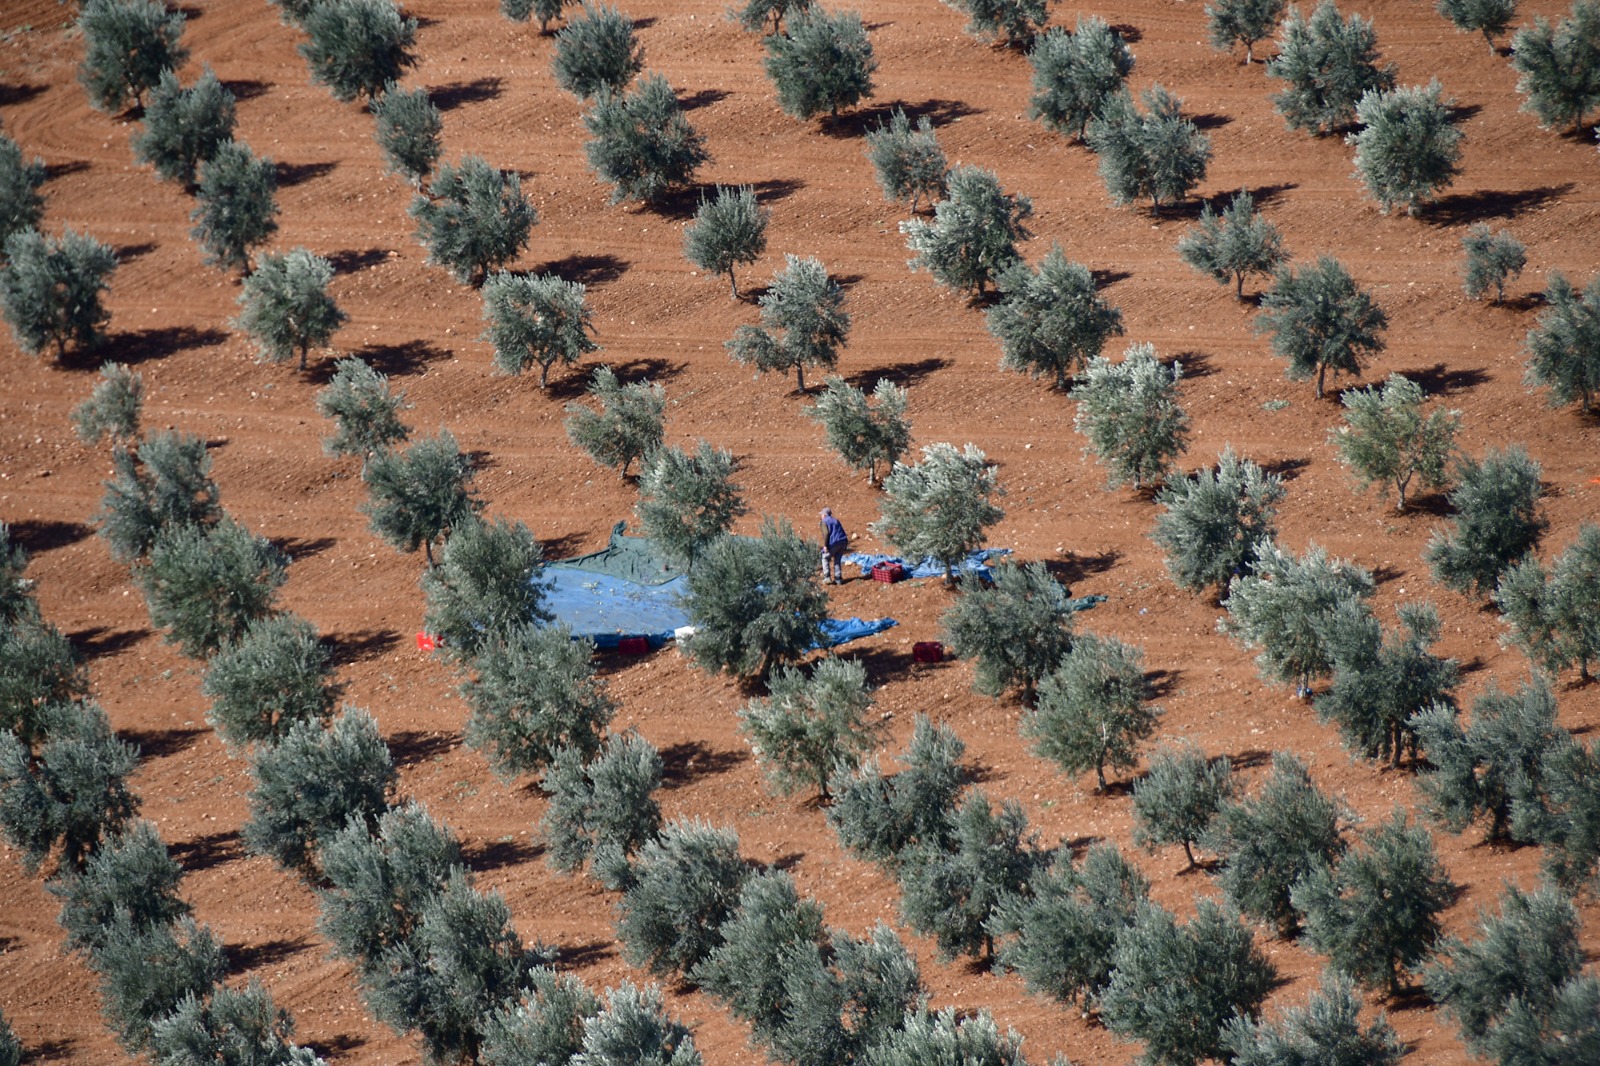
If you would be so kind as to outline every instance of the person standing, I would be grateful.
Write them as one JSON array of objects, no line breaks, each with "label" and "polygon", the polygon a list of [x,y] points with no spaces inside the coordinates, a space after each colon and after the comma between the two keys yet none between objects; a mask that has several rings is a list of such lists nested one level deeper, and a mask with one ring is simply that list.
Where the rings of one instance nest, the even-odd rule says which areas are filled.
[{"label": "person standing", "polygon": [[822,508],[821,519],[823,538],[822,561],[824,582],[838,584],[843,583],[843,567],[842,560],[849,544],[849,538],[842,524],[833,514],[830,508]]}]

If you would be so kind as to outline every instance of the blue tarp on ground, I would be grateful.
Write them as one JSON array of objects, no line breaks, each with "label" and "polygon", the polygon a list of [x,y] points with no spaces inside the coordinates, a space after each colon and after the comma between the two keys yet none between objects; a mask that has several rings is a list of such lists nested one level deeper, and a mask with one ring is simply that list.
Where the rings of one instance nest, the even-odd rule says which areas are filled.
[{"label": "blue tarp on ground", "polygon": [[[545,607],[558,621],[568,626],[575,635],[589,637],[600,648],[615,648],[623,637],[643,636],[656,648],[672,637],[676,630],[691,623],[680,602],[687,591],[687,581],[655,558],[646,538],[626,537],[619,522],[607,550],[552,563],[544,568],[539,580],[546,584]],[[835,646],[896,626],[894,618],[871,619],[826,619],[822,625],[826,639],[821,646]]]},{"label": "blue tarp on ground", "polygon": [[[844,555],[843,561],[860,567],[864,576],[869,574],[873,566],[881,562],[897,562],[906,567],[908,578],[944,577],[944,565],[928,557],[914,563],[899,556],[856,552]],[[986,581],[992,576],[988,562],[1010,554],[1012,550],[1005,548],[987,548],[970,552],[954,569],[961,575],[972,575]]]}]

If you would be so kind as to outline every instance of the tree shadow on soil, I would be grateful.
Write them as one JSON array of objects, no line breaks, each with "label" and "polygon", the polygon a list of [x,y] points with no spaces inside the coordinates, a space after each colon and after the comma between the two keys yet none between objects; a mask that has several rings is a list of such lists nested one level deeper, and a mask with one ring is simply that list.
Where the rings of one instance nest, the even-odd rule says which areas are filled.
[{"label": "tree shadow on soil", "polygon": [[279,188],[294,187],[327,175],[337,168],[337,161],[329,161],[293,164],[279,161],[275,165],[276,183]]},{"label": "tree shadow on soil", "polygon": [[68,639],[83,658],[90,661],[122,651],[137,644],[151,633],[149,629],[114,630],[104,626],[94,626],[67,634]]},{"label": "tree shadow on soil", "polygon": [[440,758],[457,748],[461,742],[461,735],[456,733],[413,730],[396,733],[386,741],[397,769],[403,769],[429,759]]},{"label": "tree shadow on soil", "polygon": [[469,81],[458,81],[435,87],[428,87],[429,100],[442,112],[448,112],[469,104],[493,100],[501,95],[503,84],[502,78],[495,76],[487,76]]},{"label": "tree shadow on soil", "polygon": [[679,97],[678,102],[681,110],[687,112],[717,103],[729,97],[731,93],[725,90],[711,88],[685,94]]},{"label": "tree shadow on soil", "polygon": [[1490,377],[1485,367],[1465,368],[1451,368],[1441,361],[1430,366],[1397,371],[1417,385],[1427,394],[1444,396],[1459,391],[1470,389],[1487,382]]},{"label": "tree shadow on soil", "polygon": [[324,635],[323,640],[330,646],[332,662],[338,666],[346,666],[380,657],[400,643],[400,634],[379,630],[365,630],[351,633]]},{"label": "tree shadow on soil", "polygon": [[766,179],[750,183],[759,203],[766,204],[787,199],[806,186],[806,182],[796,179]]},{"label": "tree shadow on soil", "polygon": [[1090,576],[1106,572],[1116,565],[1123,557],[1122,553],[1114,548],[1102,552],[1090,554],[1081,554],[1074,552],[1063,558],[1044,560],[1045,568],[1054,579],[1070,587]]},{"label": "tree shadow on soil", "polygon": [[940,98],[933,98],[917,103],[909,103],[903,100],[878,103],[823,121],[822,132],[831,137],[841,138],[861,136],[879,127],[888,125],[896,108],[902,110],[915,128],[924,116],[935,128],[944,126],[958,119],[977,114],[981,111],[964,101]]},{"label": "tree shadow on soil", "polygon": [[308,1048],[322,1060],[340,1060],[357,1050],[365,1046],[368,1042],[364,1037],[348,1034],[341,1034],[322,1040],[304,1041],[301,1046]]},{"label": "tree shadow on soil", "polygon": [[[130,366],[170,356],[184,350],[218,346],[229,339],[229,334],[219,329],[197,329],[188,325],[127,331],[114,335],[117,362]],[[92,350],[68,362],[67,368],[83,371],[98,370],[105,360],[104,353]]]},{"label": "tree shadow on soil", "polygon": [[90,165],[87,161],[79,160],[74,160],[67,162],[46,165],[46,180],[53,181],[59,178],[89,170]]},{"label": "tree shadow on soil", "polygon": [[596,254],[574,253],[562,258],[546,262],[537,269],[540,274],[555,274],[567,281],[580,283],[588,287],[595,287],[620,279],[631,265],[630,261],[611,254]]},{"label": "tree shadow on soil", "polygon": [[226,947],[227,971],[229,976],[238,976],[246,972],[275,965],[300,953],[309,947],[309,938],[303,935],[292,939],[279,938],[250,945],[231,944]]},{"label": "tree shadow on soil", "polygon": [[1199,350],[1188,350],[1176,353],[1167,360],[1163,360],[1163,364],[1169,368],[1175,362],[1181,364],[1183,380],[1187,380],[1208,377],[1218,372],[1210,354]]},{"label": "tree shadow on soil", "polygon": [[80,542],[94,533],[94,529],[85,523],[50,520],[38,520],[24,519],[9,524],[9,535],[12,542],[21,546],[31,555],[36,555]]},{"label": "tree shadow on soil", "polygon": [[580,968],[615,958],[616,954],[613,942],[606,940],[593,940],[578,944],[558,946],[555,950],[556,960],[562,970]]},{"label": "tree shadow on soil", "polygon": [[1233,117],[1209,112],[1190,116],[1190,120],[1199,130],[1206,131],[1221,128],[1233,122]]},{"label": "tree shadow on soil", "polygon": [[26,1049],[26,1056],[23,1061],[29,1063],[60,1061],[77,1061],[75,1052],[76,1040],[69,1038],[30,1043]]},{"label": "tree shadow on soil", "polygon": [[671,361],[658,357],[640,357],[612,365],[611,370],[623,384],[638,382],[660,382],[669,381],[678,376],[686,369],[688,363]]},{"label": "tree shadow on soil", "polygon": [[221,85],[234,95],[235,101],[242,102],[260,97],[270,90],[270,83],[252,79],[229,79],[221,81]]},{"label": "tree shadow on soil", "polygon": [[118,737],[138,747],[141,760],[166,757],[181,753],[194,745],[208,730],[196,727],[187,727],[161,730],[119,730]]},{"label": "tree shadow on soil", "polygon": [[301,538],[286,536],[269,538],[270,543],[286,554],[293,561],[299,561],[320,554],[338,543],[336,538],[321,537],[315,538]]},{"label": "tree shadow on soil", "polygon": [[699,779],[725,773],[750,760],[750,754],[746,751],[732,750],[714,751],[702,740],[681,741],[662,750],[660,754],[663,762],[662,787],[668,790],[678,789]]},{"label": "tree shadow on soil", "polygon": [[114,253],[119,265],[134,261],[156,250],[160,246],[155,242],[140,242],[142,243],[122,245],[115,248]]},{"label": "tree shadow on soil", "polygon": [[545,850],[542,845],[535,845],[526,841],[513,839],[508,841],[497,841],[464,846],[462,850],[463,861],[468,868],[477,873],[484,873],[524,864],[543,855]]},{"label": "tree shadow on soil", "polygon": [[1163,699],[1172,696],[1177,690],[1183,676],[1183,671],[1176,669],[1155,669],[1146,672],[1144,676],[1148,694],[1150,699]]},{"label": "tree shadow on soil", "polygon": [[45,85],[23,83],[25,84],[0,84],[0,107],[8,107],[24,103],[33,99],[47,90]]},{"label": "tree shadow on soil", "polygon": [[1286,483],[1296,480],[1304,470],[1311,465],[1311,459],[1300,457],[1288,457],[1260,463],[1263,472],[1276,476]]},{"label": "tree shadow on soil", "polygon": [[389,249],[381,248],[347,249],[331,253],[327,258],[337,274],[351,274],[387,261],[391,253]]},{"label": "tree shadow on soil", "polygon": [[1091,276],[1097,290],[1108,288],[1133,276],[1132,272],[1112,269],[1097,269],[1091,271]]},{"label": "tree shadow on soil", "polygon": [[187,872],[207,870],[245,857],[239,830],[228,830],[215,833],[202,835],[185,842],[174,842],[168,846],[173,859]]},{"label": "tree shadow on soil", "polygon": [[1572,182],[1557,185],[1549,185],[1520,190],[1481,190],[1469,193],[1458,193],[1442,196],[1422,210],[1419,217],[1428,223],[1440,226],[1452,226],[1492,219],[1512,219],[1567,194],[1576,187]]},{"label": "tree shadow on soil", "polygon": [[1235,754],[1228,755],[1232,770],[1236,771],[1260,767],[1269,764],[1273,753],[1259,749],[1247,749]]},{"label": "tree shadow on soil", "polygon": [[887,380],[899,387],[905,388],[918,384],[935,372],[953,365],[952,360],[939,357],[929,357],[919,360],[880,365],[858,371],[845,379],[848,383],[867,392],[871,392],[880,380]]},{"label": "tree shadow on soil", "polygon": [[[368,363],[374,370],[391,377],[408,375],[424,369],[429,363],[452,358],[452,353],[429,342],[417,339],[391,344],[376,343],[367,345],[350,353]],[[332,375],[332,363],[325,363],[326,370],[319,369],[313,372],[324,384]]]}]

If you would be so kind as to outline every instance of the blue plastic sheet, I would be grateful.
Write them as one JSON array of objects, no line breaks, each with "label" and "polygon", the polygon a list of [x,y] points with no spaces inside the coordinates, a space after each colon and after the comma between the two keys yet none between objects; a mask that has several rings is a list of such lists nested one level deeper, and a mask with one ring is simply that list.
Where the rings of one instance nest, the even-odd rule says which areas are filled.
[{"label": "blue plastic sheet", "polygon": [[[873,566],[881,562],[897,562],[906,567],[908,577],[914,578],[943,577],[945,573],[944,565],[929,557],[925,558],[914,563],[899,556],[858,552],[845,554],[843,562],[861,567],[863,575],[869,574]],[[997,559],[1011,553],[1008,548],[986,548],[970,552],[954,567],[958,574],[974,576],[986,581],[991,578],[991,569],[987,564],[992,559]]]}]

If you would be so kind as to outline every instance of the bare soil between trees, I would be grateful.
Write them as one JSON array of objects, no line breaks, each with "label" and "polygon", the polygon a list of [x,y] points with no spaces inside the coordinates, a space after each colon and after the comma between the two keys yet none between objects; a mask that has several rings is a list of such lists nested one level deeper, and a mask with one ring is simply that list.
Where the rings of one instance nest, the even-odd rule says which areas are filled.
[{"label": "bare soil between trees", "polygon": [[[241,847],[250,771],[207,728],[198,667],[152,632],[142,599],[92,530],[110,455],[75,441],[67,417],[108,357],[145,375],[147,425],[205,435],[227,510],[293,557],[281,604],[311,620],[334,647],[343,698],[375,714],[401,768],[402,787],[460,834],[479,886],[504,892],[522,938],[558,946],[561,966],[597,989],[647,976],[626,965],[614,935],[612,894],[546,869],[536,827],[545,803],[531,782],[500,783],[460,740],[465,711],[447,667],[416,650],[422,557],[395,553],[367,530],[358,471],[323,455],[313,399],[338,353],[363,356],[405,390],[415,431],[449,427],[474,455],[488,511],[526,521],[554,558],[597,548],[633,505],[633,490],[566,442],[562,404],[581,396],[588,369],[555,374],[549,389],[491,373],[478,296],[426,262],[405,212],[413,192],[383,169],[367,113],[310,84],[291,30],[263,0],[189,3],[187,82],[207,63],[238,96],[239,136],[278,164],[281,250],[302,244],[336,263],[335,295],[350,321],[307,372],[253,362],[251,343],[231,328],[238,282],[200,263],[183,194],[132,161],[129,119],[92,112],[73,76],[81,47],[56,0],[13,0],[0,11],[0,110],[6,132],[49,164],[47,229],[83,228],[118,249],[108,348],[94,356],[35,361],[0,340],[0,515],[29,550],[43,613],[80,648],[114,726],[144,752],[134,787],[187,873],[183,893],[228,947],[231,981],[259,977],[297,1021],[297,1038],[340,1066],[421,1061],[418,1046],[369,1017],[348,964],[329,959],[311,890]],[[1155,216],[1110,204],[1088,152],[1027,121],[1027,60],[966,36],[960,14],[932,0],[863,0],[879,66],[875,99],[833,123],[797,123],[778,112],[755,38],[725,20],[723,0],[628,0],[651,68],[667,75],[714,156],[701,182],[752,184],[773,214],[768,255],[739,278],[748,297],[793,253],[818,256],[845,286],[854,327],[838,372],[869,389],[882,376],[909,387],[915,442],[974,442],[999,464],[1006,513],[991,542],[1048,565],[1077,593],[1108,596],[1079,626],[1138,644],[1161,680],[1162,740],[1191,739],[1257,782],[1274,751],[1292,751],[1369,826],[1418,800],[1412,776],[1353,759],[1289,688],[1260,681],[1251,654],[1216,632],[1217,604],[1174,588],[1150,539],[1152,501],[1104,484],[1072,426],[1073,402],[1041,382],[1002,372],[980,309],[906,269],[900,207],[881,201],[861,134],[898,104],[933,121],[950,161],[987,167],[1036,203],[1030,261],[1057,242],[1092,269],[1135,340],[1183,363],[1182,401],[1195,424],[1186,469],[1210,463],[1225,443],[1287,478],[1281,538],[1298,552],[1312,541],[1375,572],[1380,616],[1406,600],[1432,598],[1444,618],[1443,650],[1464,663],[1463,701],[1528,675],[1495,613],[1434,585],[1420,555],[1449,505],[1426,496],[1404,515],[1376,492],[1358,496],[1325,440],[1341,406],[1289,381],[1251,326],[1255,308],[1181,264],[1173,246],[1199,210],[1192,201]],[[1465,117],[1463,174],[1421,217],[1383,217],[1361,194],[1345,144],[1285,130],[1261,67],[1211,50],[1199,0],[1134,0],[1106,8],[1053,7],[1055,24],[1094,13],[1121,27],[1137,58],[1132,87],[1164,83],[1213,139],[1206,198],[1248,187],[1300,262],[1332,253],[1378,298],[1392,324],[1365,381],[1403,371],[1463,416],[1467,451],[1520,441],[1544,467],[1545,554],[1562,550],[1600,509],[1600,424],[1524,391],[1522,346],[1550,269],[1584,283],[1600,266],[1594,143],[1542,130],[1520,107],[1509,63],[1420,4],[1393,0],[1344,7],[1370,16],[1403,85],[1439,78]],[[549,75],[552,40],[502,19],[493,0],[416,0],[420,62],[407,81],[428,87],[445,114],[446,158],[470,152],[521,172],[542,218],[515,269],[553,271],[589,286],[601,354],[628,381],[650,376],[667,387],[669,441],[709,440],[738,454],[752,533],[765,513],[808,527],[826,503],[869,550],[877,492],[827,452],[790,379],[756,378],[729,362],[721,344],[757,310],[685,263],[680,239],[699,195],[688,191],[658,211],[612,205],[584,163],[580,108]],[[834,925],[860,933],[882,918],[898,926],[898,888],[880,870],[841,853],[814,800],[772,796],[735,722],[742,691],[668,650],[640,659],[602,658],[622,727],[636,726],[666,758],[665,814],[734,826],[751,861],[788,869]],[[868,666],[887,753],[902,749],[918,712],[954,727],[982,789],[1021,802],[1045,845],[1117,841],[1154,882],[1154,898],[1184,914],[1218,887],[1203,873],[1184,874],[1182,849],[1133,850],[1126,778],[1097,796],[1091,775],[1069,781],[1018,738],[1018,706],[975,695],[968,663],[914,664],[911,643],[932,638],[951,595],[935,580],[886,585],[856,579],[830,591],[834,615],[896,616],[901,626],[845,649]],[[123,1057],[100,1020],[93,974],[61,950],[56,901],[8,848],[0,860],[0,1005],[36,1061],[103,1062]],[[902,928],[936,1006],[985,1007],[1024,1035],[1031,1062],[1062,1051],[1078,1064],[1127,1064],[1140,1048],[980,965],[938,962],[931,941]],[[1462,896],[1445,918],[1460,933],[1508,882],[1534,883],[1539,851],[1486,847],[1474,832],[1435,839]],[[1528,246],[1529,266],[1502,307],[1468,302],[1459,289],[1460,236],[1477,221],[1507,227]],[[712,1066],[764,1061],[740,1024],[703,993],[669,986],[668,998]],[[1416,994],[1385,1005],[1416,1064],[1467,1062],[1453,1024]],[[1305,1001],[1324,960],[1262,928],[1257,937],[1283,975],[1267,1012]],[[1582,735],[1600,726],[1600,687],[1558,685],[1562,725]],[[1590,959],[1600,950],[1600,906],[1581,904]],[[1566,11],[1538,0],[1521,17]]]}]

